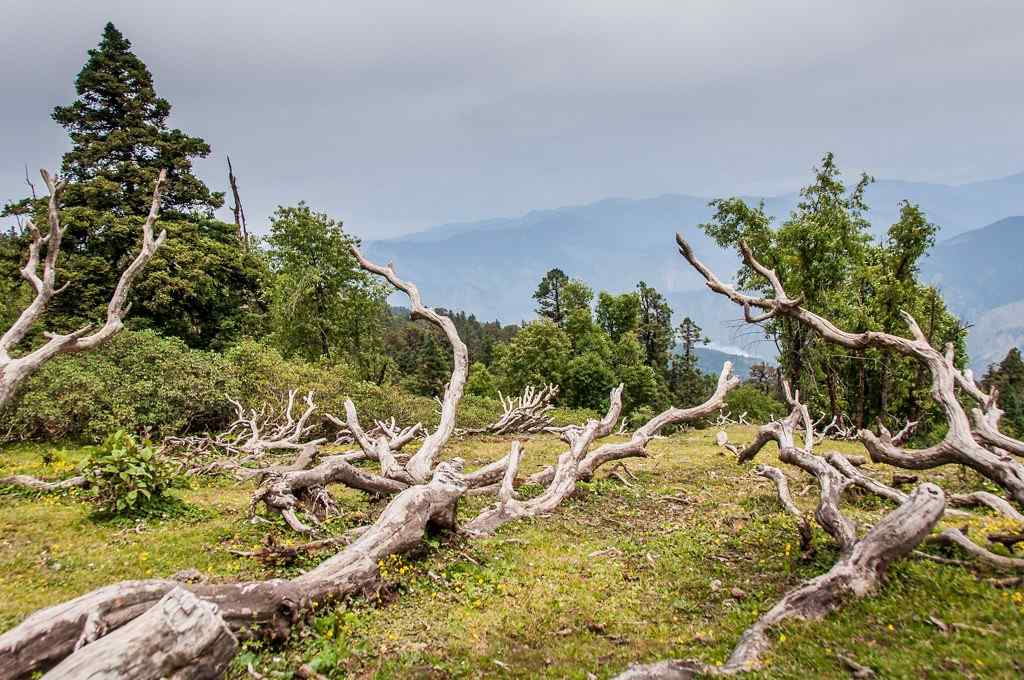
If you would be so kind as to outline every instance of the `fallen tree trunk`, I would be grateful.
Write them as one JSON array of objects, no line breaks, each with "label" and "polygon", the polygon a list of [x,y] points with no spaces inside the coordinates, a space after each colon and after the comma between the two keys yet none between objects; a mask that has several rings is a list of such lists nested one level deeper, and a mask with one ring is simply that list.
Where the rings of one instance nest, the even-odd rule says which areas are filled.
[{"label": "fallen tree trunk", "polygon": [[[418,545],[429,527],[454,528],[456,502],[466,490],[461,474],[460,459],[438,464],[431,482],[408,488],[396,496],[370,528],[346,548],[311,571],[292,579],[216,584],[184,584],[167,580],[129,581],[107,586],[65,603],[38,611],[0,637],[0,680],[10,680],[23,677],[72,655],[83,638],[88,644],[140,617],[176,587],[186,589],[202,600],[216,606],[225,624],[237,636],[287,637],[294,622],[313,607],[352,593],[372,592],[379,576],[378,562],[389,555],[403,553]],[[146,653],[146,646],[134,645],[133,654]]]},{"label": "fallen tree trunk", "polygon": [[134,680],[157,680],[164,678],[187,680],[212,680],[221,676],[236,653],[238,644],[214,605],[203,601],[185,589],[179,587],[172,590],[144,613],[110,634],[91,643],[85,644],[45,675],[44,679],[77,678],[130,678]]}]

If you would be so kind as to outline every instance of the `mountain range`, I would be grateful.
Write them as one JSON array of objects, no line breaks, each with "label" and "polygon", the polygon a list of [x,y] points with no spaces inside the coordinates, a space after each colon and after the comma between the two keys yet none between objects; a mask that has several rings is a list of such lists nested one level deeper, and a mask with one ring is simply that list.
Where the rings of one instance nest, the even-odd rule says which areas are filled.
[{"label": "mountain range", "polygon": [[[534,211],[520,217],[447,224],[390,240],[368,242],[364,248],[373,259],[394,262],[400,274],[416,282],[428,303],[474,313],[480,318],[513,322],[534,317],[532,294],[544,273],[555,266],[597,289],[618,292],[633,289],[641,279],[667,296],[678,321],[688,315],[704,328],[716,349],[736,355],[771,356],[774,350],[754,328],[742,322],[738,308],[707,290],[700,276],[681,259],[674,244],[674,232],[682,231],[703,261],[722,276],[732,275],[740,266],[735,254],[718,247],[697,227],[712,216],[707,197],[671,194],[647,199],[608,199],[587,205]],[[1002,357],[1010,347],[1024,342],[1024,284],[1020,276],[1019,253],[1024,253],[1024,216],[1024,190],[1023,173],[1004,178],[955,186],[881,179],[870,186],[866,195],[874,231],[881,233],[898,218],[900,201],[906,199],[920,205],[931,221],[940,226],[939,241],[922,268],[925,279],[939,286],[954,312],[973,325],[968,346],[976,369]],[[766,211],[780,221],[788,216],[800,198],[797,193],[767,197],[746,197],[748,201],[764,201]]]}]

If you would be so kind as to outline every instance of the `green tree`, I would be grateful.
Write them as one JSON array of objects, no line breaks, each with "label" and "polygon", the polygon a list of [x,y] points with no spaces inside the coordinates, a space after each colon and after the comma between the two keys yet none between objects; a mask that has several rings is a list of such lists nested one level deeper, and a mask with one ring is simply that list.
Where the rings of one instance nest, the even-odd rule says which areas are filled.
[{"label": "green tree", "polygon": [[637,284],[637,293],[639,301],[639,314],[636,335],[645,351],[645,363],[663,377],[667,374],[669,366],[669,357],[674,335],[671,321],[672,311],[664,297],[654,288],[642,281]]},{"label": "green tree", "polygon": [[274,341],[286,356],[299,356],[311,361],[321,358],[346,360],[368,370],[371,358],[381,352],[383,329],[387,313],[384,287],[361,269],[350,250],[356,240],[342,231],[342,224],[300,202],[296,207],[279,207],[271,219],[271,232],[265,243],[274,279],[270,297],[271,325]]},{"label": "green tree", "polygon": [[596,322],[609,336],[613,342],[617,342],[626,334],[637,330],[640,317],[640,295],[632,292],[617,295],[602,291],[599,295],[596,311]]},{"label": "green tree", "polygon": [[559,325],[564,322],[566,311],[563,295],[563,288],[570,282],[568,277],[561,269],[555,268],[548,271],[540,282],[533,296],[537,304],[536,313],[540,316],[548,319]]},{"label": "green tree", "polygon": [[[262,257],[239,248],[233,227],[212,218],[212,210],[222,204],[222,195],[212,192],[191,172],[191,159],[205,157],[210,151],[205,141],[166,126],[171,104],[156,95],[152,77],[145,65],[130,51],[130,43],[109,23],[99,46],[92,51],[76,82],[77,99],[71,105],[55,108],[54,117],[71,135],[72,149],[64,156],[61,174],[67,182],[61,219],[66,229],[57,276],[69,289],[49,305],[48,330],[64,333],[101,319],[122,270],[137,250],[141,222],[149,211],[154,182],[161,168],[169,170],[169,181],[163,193],[159,228],[168,230],[168,239],[137,280],[131,295],[132,311],[127,324],[179,337],[195,348],[222,348],[245,333],[263,333],[263,289],[268,273]],[[27,199],[7,207],[6,214],[34,212],[38,223],[45,223],[45,199]],[[28,287],[18,282],[17,265],[2,257],[0,278],[17,282],[22,292]]]},{"label": "green tree", "polygon": [[1019,438],[1024,435],[1024,362],[1019,348],[1011,348],[1005,358],[997,364],[991,365],[983,378],[982,383],[986,390],[999,390],[999,406],[1004,410],[1005,414],[1002,424],[1002,429],[1007,435]]},{"label": "green tree", "polygon": [[615,373],[602,356],[593,352],[587,352],[570,359],[563,372],[561,397],[566,405],[573,407],[599,409],[607,405],[610,391],[618,383]]},{"label": "green tree", "polygon": [[570,339],[566,332],[551,320],[543,319],[528,324],[521,329],[511,341],[496,346],[494,367],[499,376],[504,391],[508,394],[518,394],[528,385],[538,385],[553,383],[561,385],[565,369],[573,352]]},{"label": "green tree", "polygon": [[470,367],[465,390],[465,394],[483,397],[497,399],[498,395],[497,382],[493,375],[487,366],[480,362],[474,362]]},{"label": "green tree", "polygon": [[682,355],[687,363],[696,363],[696,357],[693,350],[698,346],[706,345],[710,340],[703,332],[700,326],[689,317],[685,317],[678,327],[678,333],[679,343],[682,349]]},{"label": "green tree", "polygon": [[[775,230],[762,205],[753,208],[738,198],[714,200],[715,216],[702,228],[722,246],[733,247],[745,240],[763,264],[775,270],[789,295],[802,295],[802,305],[852,331],[879,330],[904,334],[908,332],[898,310],[904,309],[916,317],[936,347],[952,341],[962,362],[965,330],[947,311],[939,293],[917,281],[917,265],[934,241],[935,229],[915,205],[901,203],[901,217],[880,244],[870,238],[864,193],[872,178],[863,174],[851,189],[844,184],[831,153],[826,155],[815,172],[814,182],[801,191],[801,200],[787,221]],[[922,417],[926,407],[927,372],[908,359],[886,356],[873,350],[852,353],[823,341],[804,325],[787,317],[764,322],[765,335],[779,346],[780,372],[814,409],[838,418],[851,414],[862,427],[879,417],[894,422]],[[770,282],[744,264],[737,276],[739,286],[756,294],[774,296]]]},{"label": "green tree", "polygon": [[99,46],[89,51],[87,62],[75,80],[77,98],[71,105],[55,107],[53,117],[71,136],[72,148],[63,158],[62,174],[69,182],[65,197],[65,206],[80,206],[121,215],[144,215],[148,212],[153,186],[160,169],[168,169],[168,183],[163,195],[162,214],[202,212],[209,214],[223,204],[223,194],[211,192],[191,171],[192,158],[206,158],[211,148],[203,140],[167,126],[171,104],[156,94],[152,76],[145,64],[131,50],[131,44],[112,24],[107,23]]}]

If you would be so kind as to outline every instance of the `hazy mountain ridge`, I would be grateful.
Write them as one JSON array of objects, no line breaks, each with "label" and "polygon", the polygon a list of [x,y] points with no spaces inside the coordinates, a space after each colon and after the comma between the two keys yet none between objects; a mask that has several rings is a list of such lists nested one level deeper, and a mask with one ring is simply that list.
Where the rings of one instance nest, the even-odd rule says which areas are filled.
[{"label": "hazy mountain ridge", "polygon": [[[775,350],[740,320],[741,312],[707,290],[701,278],[678,255],[672,235],[681,230],[705,262],[725,277],[738,269],[738,257],[716,246],[698,227],[712,216],[708,198],[672,193],[648,199],[609,199],[586,205],[534,211],[520,217],[447,224],[404,237],[366,243],[367,254],[376,259],[394,261],[400,274],[417,282],[427,303],[475,313],[478,317],[511,323],[534,317],[532,294],[545,271],[557,266],[571,276],[582,278],[597,290],[626,291],[642,279],[662,291],[670,301],[678,321],[685,315],[694,319],[717,344],[741,347],[753,354],[772,357]],[[980,328],[984,312],[1024,298],[1014,259],[1024,246],[1024,229],[1005,215],[1024,214],[1024,173],[1005,178],[957,186],[885,180],[873,183],[866,194],[875,231],[881,233],[898,217],[900,200],[906,199],[921,205],[930,220],[941,226],[940,242],[922,268],[926,278],[940,286],[955,311],[977,324],[970,347],[977,363],[1006,348],[1008,313],[992,315]],[[764,198],[766,211],[778,221],[785,219],[800,199],[796,193]]]}]

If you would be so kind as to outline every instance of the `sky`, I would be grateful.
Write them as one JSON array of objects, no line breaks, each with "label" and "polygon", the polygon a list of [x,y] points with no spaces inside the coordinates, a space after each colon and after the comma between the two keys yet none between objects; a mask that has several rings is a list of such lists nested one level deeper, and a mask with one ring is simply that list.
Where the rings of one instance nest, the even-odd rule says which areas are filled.
[{"label": "sky", "polygon": [[505,216],[608,198],[683,193],[709,196],[790,191],[805,183],[816,160],[831,149],[845,171],[868,171],[876,177],[954,183],[999,177],[1024,170],[1024,131],[1021,127],[1024,1],[888,1],[750,2],[742,0],[495,2],[480,0],[417,2],[143,1],[22,2],[0,0],[0,102],[0,201],[23,196],[25,168],[57,167],[70,142],[50,116],[53,107],[74,100],[74,78],[109,19],[124,33],[154,75],[157,91],[174,105],[170,124],[207,140],[214,152],[195,166],[214,190],[226,189],[226,154],[232,158],[251,228],[260,233],[277,205],[306,201],[366,239],[386,238],[442,223]]}]

